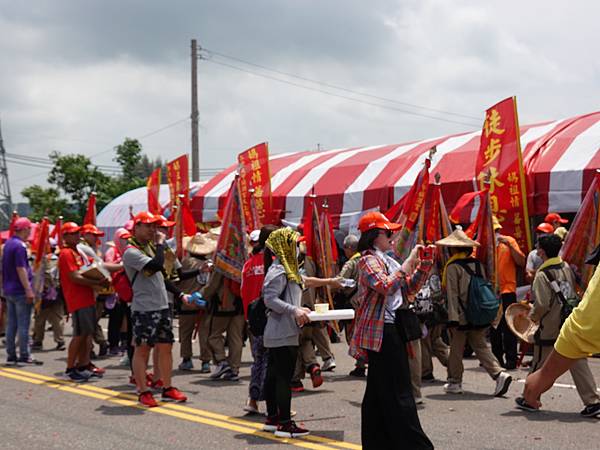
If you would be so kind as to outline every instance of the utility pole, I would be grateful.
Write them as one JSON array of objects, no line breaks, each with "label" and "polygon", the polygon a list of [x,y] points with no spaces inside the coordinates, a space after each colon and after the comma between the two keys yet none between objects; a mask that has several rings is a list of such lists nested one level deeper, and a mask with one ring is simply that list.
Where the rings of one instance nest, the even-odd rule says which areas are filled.
[{"label": "utility pole", "polygon": [[192,181],[199,181],[199,139],[198,132],[199,120],[198,103],[197,80],[197,72],[198,48],[196,39],[192,39],[191,42],[191,127],[192,149],[191,155],[192,165]]},{"label": "utility pole", "polygon": [[9,182],[8,177],[8,173],[5,156],[6,152],[3,143],[1,128],[1,122],[0,125],[0,224],[5,228],[9,225],[12,217],[12,209],[13,209]]}]

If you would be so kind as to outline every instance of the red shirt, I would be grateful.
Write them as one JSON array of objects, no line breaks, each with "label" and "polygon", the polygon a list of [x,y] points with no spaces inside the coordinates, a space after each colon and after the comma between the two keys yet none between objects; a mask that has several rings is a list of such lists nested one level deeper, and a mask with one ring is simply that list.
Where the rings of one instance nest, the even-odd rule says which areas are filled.
[{"label": "red shirt", "polygon": [[62,248],[59,254],[58,264],[61,286],[68,312],[72,313],[80,309],[91,306],[95,306],[95,294],[92,288],[90,287],[75,283],[69,278],[69,273],[79,270],[84,264],[84,257],[75,250],[71,248]]},{"label": "red shirt", "polygon": [[244,307],[244,312],[247,319],[248,304],[260,297],[263,285],[265,275],[264,272],[264,255],[261,251],[261,253],[251,255],[244,265],[242,271],[241,296]]}]

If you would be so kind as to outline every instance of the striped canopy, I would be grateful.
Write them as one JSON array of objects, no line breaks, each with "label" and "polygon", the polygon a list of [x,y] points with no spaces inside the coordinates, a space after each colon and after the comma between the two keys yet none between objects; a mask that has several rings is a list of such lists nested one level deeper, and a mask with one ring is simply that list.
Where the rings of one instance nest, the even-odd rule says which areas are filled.
[{"label": "striped canopy", "polygon": [[[443,186],[442,192],[449,211],[461,195],[475,189],[475,167],[480,140],[480,130],[410,143],[339,149],[320,152],[303,152],[275,155],[270,158],[274,209],[282,211],[282,216],[287,222],[300,223],[307,198],[313,189],[319,200],[328,204],[336,227],[343,229],[353,228],[364,211],[374,209],[387,210],[410,188],[432,146],[437,146],[437,152],[433,158],[431,173],[439,172]],[[595,169],[600,168],[600,111],[566,119],[521,127],[521,141],[527,178],[530,215],[544,215],[549,211],[565,213],[576,212],[592,180]],[[217,212],[223,208],[227,192],[234,177],[237,166],[232,165],[206,183],[192,198],[192,209],[197,221],[215,221]]]}]

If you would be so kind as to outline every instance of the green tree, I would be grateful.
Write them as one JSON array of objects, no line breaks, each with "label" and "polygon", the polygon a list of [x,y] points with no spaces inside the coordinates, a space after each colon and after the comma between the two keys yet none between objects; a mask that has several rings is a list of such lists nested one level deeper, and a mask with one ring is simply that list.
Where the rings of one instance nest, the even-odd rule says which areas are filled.
[{"label": "green tree", "polygon": [[60,192],[54,188],[44,188],[38,185],[33,185],[23,190],[22,195],[27,198],[32,209],[32,212],[29,218],[35,221],[40,221],[44,216],[48,216],[51,221],[55,222],[58,216],[64,216],[65,220],[75,220],[76,214],[69,210],[68,202],[65,198],[60,198]]}]

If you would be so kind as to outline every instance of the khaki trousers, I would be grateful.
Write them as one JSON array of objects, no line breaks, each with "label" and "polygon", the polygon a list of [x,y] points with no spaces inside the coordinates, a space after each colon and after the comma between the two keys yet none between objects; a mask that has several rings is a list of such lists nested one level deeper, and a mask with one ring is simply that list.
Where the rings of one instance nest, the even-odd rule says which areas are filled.
[{"label": "khaki trousers", "polygon": [[40,309],[39,313],[35,314],[33,329],[33,343],[43,343],[45,331],[46,322],[49,322],[52,328],[54,341],[58,344],[60,343],[64,343],[64,324],[63,320],[64,312],[64,307],[62,301],[54,301],[50,306]]},{"label": "khaki trousers", "polygon": [[408,352],[408,359],[413,397],[418,398],[422,397],[421,393],[422,373],[422,339],[414,340],[407,343],[407,350],[410,345],[410,349]]},{"label": "khaki trousers", "polygon": [[[198,321],[202,321],[203,319],[199,312],[194,314],[184,314],[180,313],[178,319],[179,331],[180,353],[181,359],[190,359],[193,357],[192,342],[194,332]],[[202,352],[202,345],[200,344],[201,354]]]},{"label": "khaki trousers", "polygon": [[[227,360],[233,372],[239,373],[241,362],[243,343],[243,333],[246,321],[243,314],[232,316],[222,316],[210,315],[208,343],[213,356],[214,363],[218,363]],[[227,333],[228,349],[228,356],[225,355],[225,340],[224,333]]]},{"label": "khaki trousers", "polygon": [[[589,367],[587,359],[583,358],[578,360],[569,370],[578,393],[585,406],[600,402],[600,397],[597,392],[597,387],[592,373]],[[543,346],[535,345],[533,357],[530,369],[530,374],[540,368],[553,349],[553,346]]]},{"label": "khaki trousers", "polygon": [[491,377],[495,379],[503,370],[498,361],[491,351],[491,347],[486,338],[487,328],[467,330],[459,330],[455,328],[451,329],[450,346],[450,351],[448,363],[448,382],[453,383],[462,383],[462,379],[464,370],[463,361],[463,351],[467,341],[481,364]]},{"label": "khaki trousers", "polygon": [[312,340],[314,344],[317,348],[322,359],[325,360],[334,357],[331,348],[331,342],[327,330],[326,326],[315,326],[312,335]]},{"label": "khaki trousers", "polygon": [[433,375],[433,363],[432,359],[434,355],[444,367],[448,367],[449,350],[449,346],[445,344],[441,336],[444,326],[443,324],[437,324],[428,329],[429,332],[427,336],[421,340],[421,350],[422,372],[422,376]]},{"label": "khaki trousers", "polygon": [[101,345],[108,344],[105,337],[101,326],[99,322],[104,313],[104,303],[100,301],[96,301],[96,323],[95,332],[93,336],[93,340],[96,344]]}]

